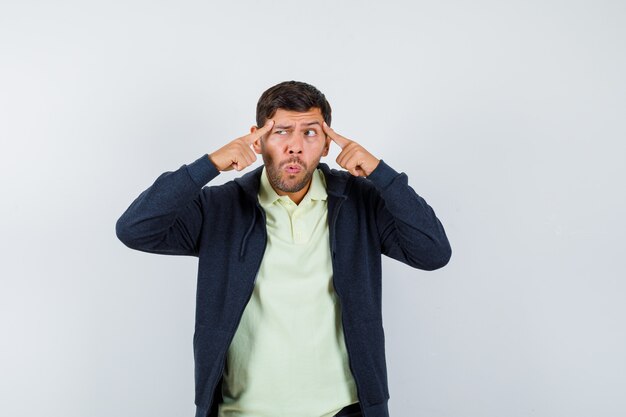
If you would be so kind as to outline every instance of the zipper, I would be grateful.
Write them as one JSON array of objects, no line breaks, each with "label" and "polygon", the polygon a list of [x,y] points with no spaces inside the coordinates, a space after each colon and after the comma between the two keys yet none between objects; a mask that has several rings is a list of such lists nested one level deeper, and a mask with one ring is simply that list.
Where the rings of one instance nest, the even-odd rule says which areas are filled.
[{"label": "zipper", "polygon": [[341,309],[342,335],[343,333],[344,342],[348,356],[348,364],[357,388],[357,395],[359,402],[363,402],[360,396],[361,391],[359,382],[353,366],[353,358],[350,354],[350,349],[345,332],[345,317],[343,313],[343,303],[341,295],[335,284],[335,237],[334,233],[335,225],[339,210],[346,198],[342,198],[337,204],[337,206],[333,215],[331,226],[333,233],[333,237],[331,245],[331,261],[333,269],[333,277],[332,279],[333,287],[340,300]]},{"label": "zipper", "polygon": [[[232,331],[228,342],[226,345],[226,349],[222,351],[220,357],[221,362],[221,366],[220,370],[218,374],[219,376],[213,385],[210,391],[211,395],[211,405],[210,403],[209,408],[213,406],[212,402],[214,397],[214,392],[218,382],[223,374],[225,367],[226,358],[225,357],[241,320],[244,311],[252,296],[256,282],[257,276],[263,259],[263,255],[260,261],[257,266],[252,285],[248,295],[247,300],[244,304],[243,307],[238,315],[238,319],[233,331]],[[267,239],[266,218],[265,213],[258,203],[256,208],[260,209],[262,215],[263,221],[263,225],[265,230],[264,241],[264,252],[267,244]]]},{"label": "zipper", "polygon": [[[332,277],[333,288],[339,297],[342,310],[341,314],[342,332],[348,356],[348,361],[349,367],[357,388],[357,395],[359,402],[363,402],[360,396],[361,391],[360,384],[354,371],[352,356],[350,354],[350,348],[346,338],[345,329],[345,320],[343,312],[343,304],[341,294],[337,289],[335,282],[335,237],[334,233],[336,220],[338,216],[339,209],[345,200],[343,197],[338,203],[334,211],[330,226],[333,234],[331,241],[331,261],[333,269],[333,279]],[[237,323],[232,332],[226,348],[221,354],[221,366],[218,379],[214,383],[211,390],[210,389],[212,399],[218,382],[225,368],[225,356],[233,339],[242,317],[244,311],[253,293],[256,282],[257,275],[261,265],[263,257],[257,266],[251,289],[246,302],[238,315]],[[266,216],[264,211],[257,202],[257,207],[261,212],[265,231],[264,238],[264,250],[266,249],[267,241]],[[210,407],[214,404],[211,403]]]}]

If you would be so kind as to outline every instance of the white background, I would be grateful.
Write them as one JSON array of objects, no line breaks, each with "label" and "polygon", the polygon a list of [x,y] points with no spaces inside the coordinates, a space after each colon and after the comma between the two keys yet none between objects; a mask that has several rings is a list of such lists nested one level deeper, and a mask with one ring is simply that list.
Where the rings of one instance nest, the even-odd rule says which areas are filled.
[{"label": "white background", "polygon": [[[622,1],[386,1],[238,2],[180,1],[1,1],[0,6],[0,187],[2,198],[0,209],[0,414],[4,416],[105,417],[193,416],[193,346],[196,258],[153,255],[127,249],[115,236],[115,222],[133,199],[163,172],[176,169],[246,133],[255,122],[255,104],[263,90],[279,82],[293,79],[311,83],[325,93],[333,108],[333,127],[408,175],[412,186],[434,209],[445,227],[454,251],[450,264],[441,270],[426,273],[385,258],[383,296],[392,416],[443,417],[607,417],[626,415],[626,270],[624,263],[626,148],[626,4]],[[216,184],[236,177],[231,173],[218,176]],[[335,167],[336,147],[325,161]]]}]

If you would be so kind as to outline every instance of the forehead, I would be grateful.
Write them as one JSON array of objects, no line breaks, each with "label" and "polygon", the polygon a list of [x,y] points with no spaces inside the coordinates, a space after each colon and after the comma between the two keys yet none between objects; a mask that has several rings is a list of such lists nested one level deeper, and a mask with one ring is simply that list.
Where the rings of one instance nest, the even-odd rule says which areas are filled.
[{"label": "forehead", "polygon": [[303,112],[294,111],[282,109],[277,109],[276,112],[272,118],[276,124],[288,122],[299,123],[304,123],[310,121],[319,121],[320,123],[324,120],[320,109],[316,107]]}]

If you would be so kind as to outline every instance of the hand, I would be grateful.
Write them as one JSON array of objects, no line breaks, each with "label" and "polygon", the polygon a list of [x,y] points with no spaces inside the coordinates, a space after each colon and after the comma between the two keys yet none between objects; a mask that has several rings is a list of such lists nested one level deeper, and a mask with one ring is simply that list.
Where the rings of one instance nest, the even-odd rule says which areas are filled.
[{"label": "hand", "polygon": [[378,165],[380,161],[359,144],[344,137],[338,134],[324,122],[323,127],[324,132],[342,149],[336,160],[339,165],[351,174],[355,176],[362,176],[366,177],[370,175]]},{"label": "hand", "polygon": [[251,133],[236,139],[209,155],[209,159],[219,171],[228,171],[233,169],[240,171],[255,162],[257,158],[251,146],[254,142],[268,132],[272,128],[274,121],[269,119],[262,128],[258,129]]}]

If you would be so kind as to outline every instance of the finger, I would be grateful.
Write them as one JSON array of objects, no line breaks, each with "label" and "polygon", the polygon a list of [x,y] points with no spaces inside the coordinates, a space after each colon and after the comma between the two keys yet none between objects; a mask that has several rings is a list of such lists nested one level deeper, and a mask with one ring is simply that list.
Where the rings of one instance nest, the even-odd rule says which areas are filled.
[{"label": "finger", "polygon": [[[238,171],[240,171],[251,165],[254,161],[251,156],[246,153],[242,153],[237,156],[236,161],[233,162],[232,166]],[[256,157],[253,158],[256,159]]]},{"label": "finger", "polygon": [[359,158],[360,154],[356,154],[358,155],[353,155],[346,163],[346,170],[355,176],[366,176],[365,171],[362,166],[363,162],[363,160]]},{"label": "finger", "polygon": [[346,170],[352,175],[355,176],[361,176],[361,170],[357,167],[359,166],[354,166],[356,167],[350,167],[352,168]]},{"label": "finger", "polygon": [[252,165],[256,160],[257,159],[256,155],[252,150],[250,147],[246,147],[246,151],[245,154],[248,165]]},{"label": "finger", "polygon": [[351,174],[356,175],[356,171],[358,170],[359,166],[359,161],[360,160],[356,159],[353,155],[345,160],[344,165],[345,169],[348,170]]},{"label": "finger", "polygon": [[337,162],[340,166],[345,167],[354,156],[357,151],[358,153],[359,147],[357,146],[347,146],[349,147],[345,147],[338,157]]},{"label": "finger", "polygon": [[346,164],[347,160],[346,157],[346,153],[342,151],[337,157],[336,161],[339,166],[343,168],[346,168]]},{"label": "finger", "polygon": [[243,143],[239,149],[239,155],[238,160],[240,163],[245,162],[246,166],[250,165],[256,161],[256,156],[249,145],[245,145]]},{"label": "finger", "polygon": [[270,131],[274,124],[274,122],[272,119],[268,119],[264,125],[263,127],[259,128],[254,132],[246,136],[246,142],[249,146],[250,145],[259,138],[260,138],[264,135]]},{"label": "finger", "polygon": [[325,121],[324,121],[322,126],[324,131],[339,147],[343,149],[346,146],[351,142],[350,140],[336,133],[331,127],[327,125]]}]

